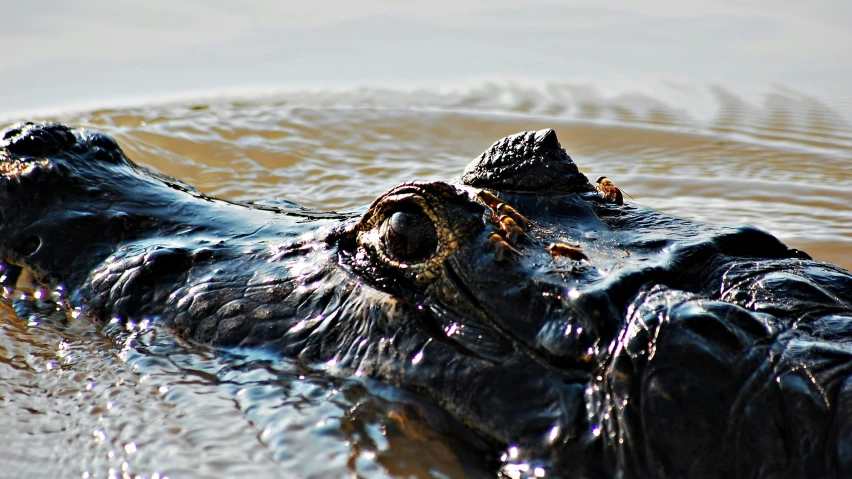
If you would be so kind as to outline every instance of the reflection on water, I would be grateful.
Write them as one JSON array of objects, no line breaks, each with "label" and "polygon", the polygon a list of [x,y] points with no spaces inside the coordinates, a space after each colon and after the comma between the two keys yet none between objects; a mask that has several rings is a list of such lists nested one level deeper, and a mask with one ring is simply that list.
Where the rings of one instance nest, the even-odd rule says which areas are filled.
[{"label": "reflection on water", "polygon": [[[750,223],[770,231],[817,258],[852,268],[852,176],[848,172],[852,132],[839,116],[822,103],[787,92],[770,95],[761,106],[748,104],[720,87],[712,91],[721,112],[709,121],[698,120],[661,101],[641,97],[595,98],[591,89],[556,87],[533,89],[487,84],[461,92],[368,90],[287,94],[255,100],[149,106],[66,115],[57,119],[111,133],[134,161],[189,182],[210,195],[240,200],[291,199],[315,208],[340,209],[364,205],[395,184],[417,179],[452,179],[468,161],[500,137],[519,131],[553,127],[582,172],[592,178],[605,174],[643,204],[678,215],[715,223]],[[45,308],[26,298],[0,301],[0,395],[4,408],[0,428],[5,432],[2,467],[16,476],[105,477],[124,475],[147,477],[341,477],[352,471],[360,477],[490,477],[496,464],[433,407],[397,391],[362,381],[332,379],[277,358],[246,351],[216,351],[183,343],[151,324],[100,327]]]},{"label": "reflection on water", "polygon": [[335,380],[258,352],[216,351],[178,342],[172,333],[150,324],[110,325],[103,329],[86,320],[71,321],[49,314],[31,298],[13,300],[21,320],[5,301],[0,304],[0,363],[4,414],[0,415],[0,427],[4,432],[3,477],[289,477],[312,478],[340,477],[347,469],[363,477],[407,477],[429,473],[437,477],[488,477],[485,456],[438,409],[397,391],[383,391],[382,386],[350,380]]}]

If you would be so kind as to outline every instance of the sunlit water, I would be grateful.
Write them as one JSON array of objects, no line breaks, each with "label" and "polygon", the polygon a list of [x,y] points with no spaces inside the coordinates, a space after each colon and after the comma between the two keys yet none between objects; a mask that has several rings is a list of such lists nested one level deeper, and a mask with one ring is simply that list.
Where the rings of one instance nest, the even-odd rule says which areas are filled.
[{"label": "sunlit water", "polygon": [[[721,113],[711,121],[675,120],[675,109],[572,103],[550,91],[488,85],[464,92],[365,91],[288,94],[252,100],[156,105],[64,115],[57,120],[110,133],[134,161],[184,180],[208,194],[236,200],[292,199],[311,208],[340,209],[363,205],[396,184],[417,179],[453,179],[467,162],[499,138],[518,131],[554,127],[565,149],[588,177],[607,175],[640,203],[677,215],[717,223],[751,223],[767,230],[817,258],[852,268],[852,190],[850,129],[832,120],[832,110],[778,94],[762,111],[746,111],[720,92]],[[98,325],[38,306],[36,298],[7,298],[0,306],[0,429],[3,433],[2,477],[267,477],[492,477],[500,457],[486,455],[435,408],[392,388],[301,366],[251,351],[223,351],[187,344],[153,324]],[[503,469],[511,477],[523,464]]]},{"label": "sunlit water", "polygon": [[[19,120],[51,119],[112,134],[133,161],[188,182],[209,195],[248,201],[292,200],[312,208],[341,209],[365,205],[391,187],[410,180],[448,180],[497,139],[516,132],[551,127],[583,173],[593,179],[605,174],[640,203],[676,215],[714,223],[749,223],[769,231],[817,259],[852,268],[852,32],[850,2],[715,1],[541,0],[532,5],[511,0],[348,1],[312,2],[153,0],[131,5],[97,0],[47,1],[4,4],[0,72],[0,128]],[[326,478],[495,477],[502,451],[487,452],[436,407],[406,392],[326,368],[313,369],[255,351],[224,351],[187,343],[154,324],[100,325],[56,308],[42,298],[15,295],[0,300],[0,478],[55,477],[223,478],[228,477]],[[549,471],[514,460],[508,448],[502,470],[504,477],[551,475]]]}]

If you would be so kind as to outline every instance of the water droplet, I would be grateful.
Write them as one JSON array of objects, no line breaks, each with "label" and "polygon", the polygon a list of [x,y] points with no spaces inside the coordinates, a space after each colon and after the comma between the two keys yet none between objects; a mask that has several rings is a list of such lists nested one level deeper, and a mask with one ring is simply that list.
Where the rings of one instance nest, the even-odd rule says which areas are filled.
[{"label": "water droplet", "polygon": [[448,337],[451,336],[457,332],[457,325],[458,324],[454,323],[447,329],[446,334]]},{"label": "water droplet", "polygon": [[558,436],[559,432],[559,428],[558,426],[554,426],[550,431],[548,437],[548,441],[553,442]]}]

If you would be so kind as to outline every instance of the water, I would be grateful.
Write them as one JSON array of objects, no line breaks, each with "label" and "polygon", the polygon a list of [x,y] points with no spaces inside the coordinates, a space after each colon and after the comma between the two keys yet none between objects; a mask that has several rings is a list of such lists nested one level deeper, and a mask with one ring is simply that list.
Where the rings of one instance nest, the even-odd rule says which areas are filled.
[{"label": "water", "polygon": [[[53,477],[340,477],[350,470],[365,478],[429,474],[439,477],[477,477],[485,468],[486,458],[447,430],[439,432],[447,418],[424,416],[404,394],[362,381],[335,379],[253,351],[214,351],[178,341],[172,333],[148,324],[99,327],[89,322],[31,313],[19,318],[4,302],[0,326],[0,370],[4,379],[0,430],[4,430],[3,477],[30,477],[33,473]],[[28,309],[21,300],[14,300],[20,311]]]},{"label": "water", "polygon": [[[555,103],[529,106],[528,111],[476,103],[476,93],[438,96],[430,109],[418,104],[405,107],[405,92],[358,92],[312,97],[282,96],[251,101],[173,104],[87,112],[58,118],[64,121],[113,134],[132,160],[185,180],[211,195],[240,200],[291,198],[313,208],[342,209],[364,204],[394,185],[414,179],[452,179],[468,161],[500,137],[520,130],[552,127],[584,173],[593,178],[606,174],[643,204],[702,221],[751,223],[780,235],[787,243],[820,258],[852,268],[852,176],[847,172],[850,156],[843,133],[820,128],[818,123],[775,125],[754,120],[750,128],[725,126],[724,118],[703,128],[687,128],[652,120],[602,121],[539,112],[556,110]],[[229,477],[242,476],[326,477],[356,474],[362,477],[468,477],[494,466],[489,460],[392,393],[379,394],[375,385],[349,379],[336,380],[275,358],[258,357],[249,352],[222,352],[184,343],[153,325],[134,325],[130,331],[99,327],[70,317],[17,316],[5,302],[1,315],[0,352],[3,442],[6,477],[24,477],[36,470],[60,477],[107,477],[124,473],[146,477]],[[503,97],[522,94],[507,87]],[[409,93],[412,105],[423,96]]]},{"label": "water", "polygon": [[389,188],[409,180],[450,179],[461,174],[464,165],[499,138],[520,131],[552,127],[583,173],[593,179],[605,174],[642,204],[676,215],[716,223],[749,223],[770,231],[790,245],[805,250],[818,259],[852,268],[852,171],[852,130],[827,106],[811,103],[797,96],[775,94],[765,108],[747,112],[719,90],[720,114],[710,121],[672,119],[674,108],[659,102],[652,108],[576,102],[558,92],[570,91],[570,85],[551,84],[541,88],[490,84],[449,93],[377,89],[312,94],[297,92],[251,100],[157,105],[90,112],[60,118],[72,124],[102,130],[114,136],[132,159],[188,182],[209,195],[239,200],[286,198],[317,209],[343,209],[367,204]]},{"label": "water", "polygon": [[[207,194],[237,200],[291,199],[312,208],[341,209],[364,205],[391,187],[408,180],[448,180],[460,174],[465,164],[500,137],[520,131],[552,127],[583,173],[593,179],[605,174],[640,203],[676,215],[716,223],[749,223],[767,230],[817,259],[852,268],[852,93],[849,89],[852,36],[845,2],[816,2],[804,12],[791,5],[707,2],[684,12],[678,5],[656,0],[638,10],[628,4],[516,7],[511,4],[446,2],[440,8],[414,2],[392,8],[379,1],[330,9],[324,17],[295,7],[279,17],[262,15],[273,7],[257,1],[235,11],[222,1],[203,10],[189,1],[176,3],[164,17],[160,1],[133,12],[95,3],[86,8],[29,10],[24,2],[11,7],[21,20],[0,34],[11,53],[0,70],[0,126],[35,115],[112,134],[132,160],[192,184]],[[498,458],[487,456],[434,407],[400,391],[359,378],[337,377],[252,351],[222,351],[189,344],[153,324],[94,325],[31,297],[0,300],[0,477],[428,477],[491,477]],[[524,468],[514,464],[503,469],[509,478]],[[77,79],[57,88],[58,77]]]}]

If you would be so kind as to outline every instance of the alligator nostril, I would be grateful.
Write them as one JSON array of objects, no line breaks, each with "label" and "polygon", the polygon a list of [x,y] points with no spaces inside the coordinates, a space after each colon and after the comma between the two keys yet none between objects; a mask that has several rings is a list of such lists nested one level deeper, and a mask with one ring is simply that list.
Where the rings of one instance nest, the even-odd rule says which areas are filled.
[{"label": "alligator nostril", "polygon": [[23,242],[19,248],[20,253],[25,256],[29,256],[37,251],[41,245],[41,241],[39,237],[35,236],[32,236],[23,241]]}]

